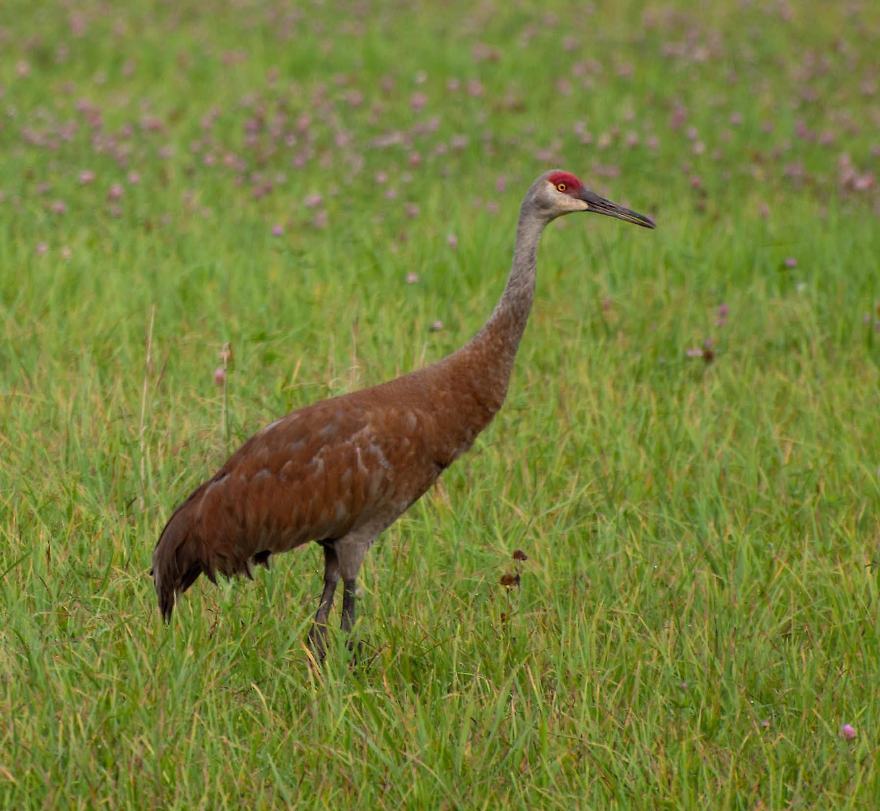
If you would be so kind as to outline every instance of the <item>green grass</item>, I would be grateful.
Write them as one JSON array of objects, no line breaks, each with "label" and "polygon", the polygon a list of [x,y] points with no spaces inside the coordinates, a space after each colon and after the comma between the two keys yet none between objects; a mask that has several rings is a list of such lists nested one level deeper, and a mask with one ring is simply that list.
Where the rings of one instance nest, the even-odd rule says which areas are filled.
[{"label": "green grass", "polygon": [[[880,105],[876,56],[880,16],[874,4],[712,2],[701,12],[654,3],[432,3],[199,3],[15,3],[0,18],[0,704],[0,802],[4,808],[772,808],[874,808],[880,792],[880,637],[877,567],[880,562],[880,239],[877,164]],[[597,217],[569,218],[550,227],[540,253],[538,295],[505,408],[474,449],[372,549],[364,568],[359,632],[373,655],[354,667],[339,636],[323,671],[311,671],[303,642],[320,590],[320,554],[307,546],[248,583],[197,584],[164,628],[147,571],[153,546],[168,512],[246,436],[289,409],[395,375],[452,351],[480,327],[504,284],[519,197],[534,175],[555,164],[579,173],[610,197],[657,216],[655,233]],[[225,341],[234,347],[226,403],[212,376]],[[501,587],[516,548],[527,552],[518,589]],[[713,362],[685,355],[711,337]]]}]

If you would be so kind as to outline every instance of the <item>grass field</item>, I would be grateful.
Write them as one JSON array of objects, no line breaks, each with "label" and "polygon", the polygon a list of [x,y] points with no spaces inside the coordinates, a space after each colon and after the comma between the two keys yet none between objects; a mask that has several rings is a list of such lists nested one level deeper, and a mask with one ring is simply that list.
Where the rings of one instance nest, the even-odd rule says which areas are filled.
[{"label": "grass field", "polygon": [[[0,11],[0,576],[0,802],[3,808],[738,808],[875,808],[880,794],[880,420],[880,65],[880,7],[875,3],[776,2],[646,3],[368,2],[10,2]],[[539,258],[538,295],[505,408],[470,453],[372,549],[363,572],[359,634],[372,654],[354,667],[338,634],[323,672],[310,671],[304,641],[320,589],[321,554],[307,546],[248,583],[196,584],[167,628],[161,625],[147,568],[168,511],[246,436],[291,408],[384,379],[442,356],[465,342],[489,313],[504,283],[520,196],[537,173],[557,165],[580,174],[597,190],[658,219],[653,233],[600,217],[570,217],[548,228]],[[516,548],[526,552],[519,588],[502,587]],[[213,378],[226,341],[234,352],[223,389]]]}]

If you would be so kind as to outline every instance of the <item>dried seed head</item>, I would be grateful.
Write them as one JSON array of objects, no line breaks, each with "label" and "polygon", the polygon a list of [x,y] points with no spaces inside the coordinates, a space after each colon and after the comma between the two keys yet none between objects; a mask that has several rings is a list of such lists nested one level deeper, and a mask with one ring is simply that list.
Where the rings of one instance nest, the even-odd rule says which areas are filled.
[{"label": "dried seed head", "polygon": [[519,561],[524,561],[528,560],[528,556],[520,548],[514,551],[512,556],[514,560]]}]

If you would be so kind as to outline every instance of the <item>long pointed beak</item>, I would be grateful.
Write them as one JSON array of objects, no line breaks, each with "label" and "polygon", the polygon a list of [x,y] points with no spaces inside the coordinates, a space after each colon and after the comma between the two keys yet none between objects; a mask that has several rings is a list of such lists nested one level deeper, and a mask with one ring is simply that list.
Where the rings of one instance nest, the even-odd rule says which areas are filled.
[{"label": "long pointed beak", "polygon": [[619,205],[600,196],[591,191],[584,189],[579,196],[588,206],[587,211],[607,215],[644,227],[652,229],[656,227],[654,221],[646,216]]}]

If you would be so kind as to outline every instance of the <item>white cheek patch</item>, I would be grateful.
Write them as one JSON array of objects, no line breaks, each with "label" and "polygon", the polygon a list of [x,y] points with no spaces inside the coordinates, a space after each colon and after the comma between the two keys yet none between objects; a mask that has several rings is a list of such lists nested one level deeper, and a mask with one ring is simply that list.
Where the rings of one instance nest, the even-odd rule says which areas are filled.
[{"label": "white cheek patch", "polygon": [[564,210],[572,212],[585,211],[589,209],[588,205],[585,201],[575,198],[566,196],[565,201],[561,204]]}]

